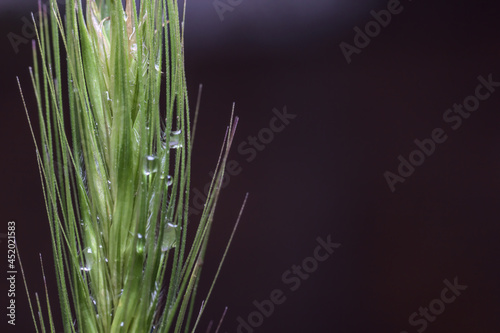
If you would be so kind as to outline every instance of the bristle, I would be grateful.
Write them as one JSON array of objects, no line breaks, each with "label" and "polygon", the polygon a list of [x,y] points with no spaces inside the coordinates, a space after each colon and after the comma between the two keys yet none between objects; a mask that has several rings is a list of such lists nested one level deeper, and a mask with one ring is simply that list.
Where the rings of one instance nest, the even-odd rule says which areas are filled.
[{"label": "bristle", "polygon": [[218,333],[224,319],[228,309],[228,307],[226,306],[220,320],[215,332],[216,333]]}]

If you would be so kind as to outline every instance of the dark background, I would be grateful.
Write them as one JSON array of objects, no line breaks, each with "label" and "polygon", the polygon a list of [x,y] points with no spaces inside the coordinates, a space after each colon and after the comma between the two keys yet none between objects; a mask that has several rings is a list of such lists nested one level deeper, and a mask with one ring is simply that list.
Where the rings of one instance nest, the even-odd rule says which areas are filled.
[{"label": "dark background", "polygon": [[[193,106],[199,82],[205,85],[194,154],[193,186],[200,189],[209,179],[208,172],[213,169],[234,101],[240,121],[231,158],[241,163],[242,173],[232,178],[221,196],[199,293],[200,299],[205,295],[246,191],[251,192],[247,207],[200,327],[203,333],[210,320],[218,321],[226,305],[229,309],[220,332],[237,332],[237,317],[245,318],[256,309],[252,302],[267,299],[273,289],[283,289],[286,299],[254,332],[418,332],[408,321],[409,316],[440,296],[446,279],[469,287],[424,330],[428,332],[467,332],[496,333],[500,332],[499,215],[500,147],[499,122],[500,90],[494,93],[455,131],[442,120],[446,110],[475,92],[479,74],[500,82],[499,11],[495,1],[401,0],[403,10],[348,64],[338,45],[342,42],[353,44],[354,30],[373,20],[369,11],[386,9],[388,1],[310,0],[244,0],[220,20],[211,0],[188,0],[186,28],[186,70]],[[55,280],[51,267],[50,237],[34,150],[15,77],[20,76],[30,110],[35,110],[28,72],[31,61],[31,44],[21,44],[17,54],[6,36],[11,33],[22,36],[23,18],[36,8],[36,1],[2,1],[0,8],[0,29],[2,66],[0,141],[2,155],[0,232],[5,234],[9,219],[17,222],[17,238],[32,292],[44,294],[38,252],[43,254],[53,305],[57,300]],[[406,158],[416,147],[413,141],[429,138],[433,129],[442,127],[448,137],[404,183],[398,183],[392,193],[383,175],[386,171],[397,173],[399,154]],[[317,237],[327,238],[342,245],[293,292],[281,279],[284,272],[313,254]],[[249,163],[236,146],[269,125],[273,108],[284,109],[297,117]],[[34,332],[22,285],[22,277],[17,275],[17,325],[6,332]],[[1,239],[1,252],[6,254],[6,239]],[[5,310],[6,290],[2,287],[2,306]],[[1,259],[3,272],[7,260]],[[7,320],[2,310],[2,324]]]}]

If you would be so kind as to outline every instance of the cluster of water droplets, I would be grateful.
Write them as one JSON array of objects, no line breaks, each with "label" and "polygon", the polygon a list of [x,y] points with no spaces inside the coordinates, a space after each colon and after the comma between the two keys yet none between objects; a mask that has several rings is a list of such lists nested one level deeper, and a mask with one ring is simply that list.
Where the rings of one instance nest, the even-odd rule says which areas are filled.
[{"label": "cluster of water droplets", "polygon": [[[157,156],[153,155],[149,155],[145,157],[143,172],[145,176],[151,176],[157,172],[158,172],[161,162]],[[167,176],[164,172],[160,172],[160,177],[162,180],[166,178],[166,184],[167,186],[171,186],[173,182],[173,180],[172,176],[168,175]]]},{"label": "cluster of water droplets", "polygon": [[[143,171],[144,175],[149,176],[154,174],[159,171],[159,167],[161,164],[161,162],[157,155],[147,155],[145,158]],[[182,140],[181,129],[176,131],[172,131],[170,135],[169,144],[169,149],[177,149],[182,147]],[[173,180],[171,176],[164,173],[160,172],[161,179],[167,179],[166,184],[168,186],[172,186]],[[161,144],[163,149],[167,149],[167,140],[165,139],[165,135],[162,136]]]},{"label": "cluster of water droplets", "polygon": [[[81,266],[80,269],[83,272],[90,272],[96,264],[98,266],[104,263],[109,263],[108,259],[104,253],[102,244],[98,244],[98,248],[86,247],[79,253]],[[89,232],[90,227],[89,223],[84,222],[84,220],[80,220],[80,224],[82,229],[82,232],[85,233]],[[100,217],[96,216],[96,223],[101,225]],[[104,232],[100,231],[101,237]]]},{"label": "cluster of water droplets", "polygon": [[[158,241],[161,247],[161,251],[165,252],[173,248],[177,245],[177,237],[178,225],[173,223],[170,221],[166,220],[163,229],[163,234],[161,240]],[[136,236],[136,250],[138,254],[143,254],[146,248],[146,238],[144,234],[138,233]]]}]

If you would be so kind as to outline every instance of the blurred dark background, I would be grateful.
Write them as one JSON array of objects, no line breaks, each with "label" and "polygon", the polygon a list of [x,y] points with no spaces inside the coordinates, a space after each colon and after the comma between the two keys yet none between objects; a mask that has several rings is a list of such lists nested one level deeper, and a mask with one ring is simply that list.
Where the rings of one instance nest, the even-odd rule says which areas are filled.
[{"label": "blurred dark background", "polygon": [[[500,83],[500,36],[499,5],[492,1],[398,1],[300,0],[188,0],[186,26],[186,59],[187,77],[193,106],[199,82],[204,85],[196,146],[194,150],[193,187],[202,189],[213,169],[234,101],[240,121],[231,158],[241,165],[241,174],[231,177],[219,204],[199,293],[200,301],[206,293],[246,192],[250,192],[249,202],[200,326],[202,333],[212,319],[217,323],[225,307],[229,307],[220,332],[237,332],[238,316],[258,327],[238,332],[391,332],[500,332],[499,212],[500,160],[500,91],[494,92],[455,130],[442,119],[447,110],[475,93],[479,75]],[[37,7],[36,1],[3,1],[0,5],[0,35],[2,39],[0,144],[2,153],[0,233],[6,234],[8,220],[17,221],[17,238],[31,290],[43,294],[43,281],[37,253],[43,254],[53,303],[57,301],[55,278],[51,268],[50,236],[33,145],[15,77],[20,77],[30,111],[35,109],[28,71],[31,61],[30,37],[13,44],[9,38],[26,36],[25,21]],[[403,183],[397,183],[392,193],[383,173],[398,173],[399,155],[406,159],[417,147],[413,140],[429,139],[434,128],[442,128],[447,137]],[[343,244],[292,291],[281,275],[313,254],[319,236],[326,240],[329,234],[332,242]],[[297,115],[252,160],[237,147],[269,126],[275,108],[281,112],[285,106],[289,114]],[[399,11],[380,32],[374,31],[367,46],[351,54],[349,64],[339,45],[344,42],[354,46],[355,27],[364,31],[367,23],[375,19],[369,11],[387,10]],[[17,275],[17,327],[8,327],[6,332],[34,332],[20,274]],[[259,324],[254,302],[267,300],[274,289],[280,289],[287,299]],[[441,292],[456,277],[459,284],[468,286],[444,310],[439,308]],[[409,322],[409,316],[430,304],[439,315],[418,324]],[[2,325],[6,323],[6,289],[2,288]],[[222,2],[232,8],[219,15],[213,5]],[[6,276],[6,255],[2,255],[2,276]],[[5,238],[1,238],[1,252],[7,254]]]}]

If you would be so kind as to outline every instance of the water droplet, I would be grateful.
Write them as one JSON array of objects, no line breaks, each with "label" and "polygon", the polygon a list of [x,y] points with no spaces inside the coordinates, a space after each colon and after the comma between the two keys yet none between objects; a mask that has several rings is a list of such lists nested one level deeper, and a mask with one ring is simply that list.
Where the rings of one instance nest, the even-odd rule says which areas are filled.
[{"label": "water droplet", "polygon": [[163,179],[167,178],[166,182],[166,186],[171,186],[173,182],[172,176],[168,175],[165,178],[165,173],[162,173],[161,175],[161,179]]},{"label": "water droplet", "polygon": [[124,322],[121,322],[120,326],[123,327],[124,326]]},{"label": "water droplet", "polygon": [[167,251],[176,246],[176,229],[178,226],[171,223],[167,223],[165,226],[161,248],[162,251]]},{"label": "water droplet", "polygon": [[156,172],[158,167],[158,158],[152,155],[148,155],[145,160],[144,170],[144,174],[147,176],[151,175],[151,174]]},{"label": "water droplet", "polygon": [[145,239],[142,234],[138,233],[137,236],[136,247],[137,253],[142,254],[144,252],[145,244]]},{"label": "water droplet", "polygon": [[106,91],[107,100],[110,101],[112,101],[112,99],[110,99],[109,95],[109,91]]},{"label": "water droplet", "polygon": [[[180,130],[176,130],[178,131],[172,131],[170,135],[169,146],[172,149],[177,149],[181,147],[182,147],[182,131]],[[166,140],[164,139],[165,141],[162,142],[162,145],[165,150],[166,146]]]},{"label": "water droplet", "polygon": [[81,268],[82,271],[86,271],[87,272],[91,270],[93,262],[94,262],[94,256],[91,248],[90,247],[83,249],[83,254],[84,258],[82,259],[84,263],[84,264]]}]

